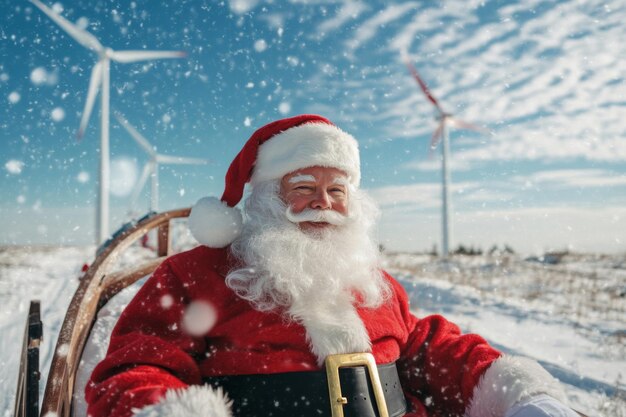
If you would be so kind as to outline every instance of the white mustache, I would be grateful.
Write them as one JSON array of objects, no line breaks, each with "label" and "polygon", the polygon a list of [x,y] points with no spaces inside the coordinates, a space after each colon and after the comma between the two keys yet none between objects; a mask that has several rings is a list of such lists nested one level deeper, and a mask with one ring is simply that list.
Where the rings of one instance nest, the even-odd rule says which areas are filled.
[{"label": "white mustache", "polygon": [[287,207],[286,214],[287,219],[293,223],[311,222],[322,223],[328,223],[332,225],[339,226],[346,224],[348,217],[334,210],[317,210],[308,208],[298,213],[294,213],[291,207]]}]

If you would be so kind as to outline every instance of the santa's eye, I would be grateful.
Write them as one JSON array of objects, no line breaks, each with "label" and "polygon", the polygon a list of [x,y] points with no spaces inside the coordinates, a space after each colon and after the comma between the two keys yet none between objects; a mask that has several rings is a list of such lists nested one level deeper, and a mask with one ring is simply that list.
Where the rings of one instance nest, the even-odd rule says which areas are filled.
[{"label": "santa's eye", "polygon": [[295,187],[294,186],[294,190],[298,190],[302,191],[309,190],[313,190],[313,187],[309,185],[299,185]]}]

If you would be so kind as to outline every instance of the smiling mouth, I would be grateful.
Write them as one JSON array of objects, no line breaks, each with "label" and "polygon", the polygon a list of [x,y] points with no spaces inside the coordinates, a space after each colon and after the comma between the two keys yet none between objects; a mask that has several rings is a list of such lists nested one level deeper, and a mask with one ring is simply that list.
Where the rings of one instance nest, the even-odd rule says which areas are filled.
[{"label": "smiling mouth", "polygon": [[309,221],[301,223],[301,225],[306,227],[309,228],[317,228],[315,229],[324,228],[330,226],[331,226],[331,224],[327,222],[314,222]]}]

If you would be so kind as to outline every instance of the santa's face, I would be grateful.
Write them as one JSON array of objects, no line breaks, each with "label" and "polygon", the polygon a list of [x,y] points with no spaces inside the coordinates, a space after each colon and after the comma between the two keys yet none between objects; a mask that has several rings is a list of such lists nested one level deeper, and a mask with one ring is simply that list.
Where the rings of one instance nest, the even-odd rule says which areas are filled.
[{"label": "santa's face", "polygon": [[335,169],[313,167],[291,173],[282,179],[255,184],[245,204],[246,221],[241,234],[230,247],[231,254],[239,261],[226,277],[226,284],[242,298],[249,301],[253,307],[261,311],[278,309],[287,317],[300,323],[306,328],[309,345],[321,364],[328,354],[370,350],[370,340],[354,306],[373,308],[380,306],[390,294],[389,286],[380,271],[378,246],[370,233],[377,217],[377,210],[372,200],[361,190],[351,185],[345,173]]},{"label": "santa's face", "polygon": [[344,171],[334,168],[314,166],[295,171],[284,176],[281,181],[280,196],[289,208],[292,216],[296,220],[303,231],[317,230],[329,227],[338,222],[331,221],[338,215],[348,216],[348,177]]}]

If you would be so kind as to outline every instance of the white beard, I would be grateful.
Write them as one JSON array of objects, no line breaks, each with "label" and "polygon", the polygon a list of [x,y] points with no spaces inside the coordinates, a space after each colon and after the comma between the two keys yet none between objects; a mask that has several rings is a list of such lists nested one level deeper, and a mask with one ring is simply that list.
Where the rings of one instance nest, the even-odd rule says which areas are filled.
[{"label": "white beard", "polygon": [[343,226],[331,227],[315,232],[304,232],[286,217],[287,208],[278,195],[279,183],[273,181],[256,185],[246,203],[245,210],[248,219],[241,235],[231,246],[231,252],[241,263],[241,268],[232,270],[227,276],[225,283],[240,296],[249,301],[257,310],[264,311],[282,308],[287,317],[305,326],[309,345],[321,365],[328,354],[371,351],[371,343],[366,330],[356,310],[355,304],[370,308],[380,306],[391,292],[378,267],[379,249],[369,234],[379,211],[368,197],[358,190],[350,190],[349,216]]}]

